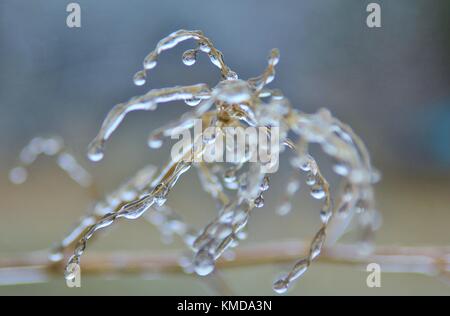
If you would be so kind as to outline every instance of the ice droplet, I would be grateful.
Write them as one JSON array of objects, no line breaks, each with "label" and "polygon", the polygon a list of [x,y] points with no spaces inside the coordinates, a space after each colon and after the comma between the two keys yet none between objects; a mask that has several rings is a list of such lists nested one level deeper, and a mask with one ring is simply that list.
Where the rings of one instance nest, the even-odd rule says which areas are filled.
[{"label": "ice droplet", "polygon": [[203,42],[200,42],[199,44],[199,48],[202,52],[206,53],[210,53],[211,49],[211,47],[207,44]]},{"label": "ice droplet", "polygon": [[198,105],[201,101],[201,99],[199,98],[194,97],[192,98],[186,99],[184,100],[186,104],[190,106],[194,106]]},{"label": "ice droplet", "polygon": [[60,262],[64,257],[64,255],[62,251],[61,252],[61,247],[56,247],[54,248],[53,248],[49,251],[48,258],[51,262]]},{"label": "ice droplet", "polygon": [[219,60],[217,56],[213,54],[209,54],[210,61],[217,67],[220,69],[222,68],[222,65]]},{"label": "ice droplet", "polygon": [[21,184],[25,182],[27,178],[27,172],[25,168],[23,167],[15,167],[10,171],[9,176],[10,181],[15,184]]},{"label": "ice droplet", "polygon": [[263,181],[260,188],[262,192],[263,191],[267,191],[269,188],[269,181],[270,183],[269,177],[265,176],[267,177],[264,177]]},{"label": "ice droplet", "polygon": [[67,269],[64,274],[64,276],[67,281],[71,281],[75,279],[75,276],[74,269]]},{"label": "ice droplet", "polygon": [[273,65],[274,66],[278,64],[280,58],[280,54],[279,50],[275,48],[276,49],[272,49],[269,55],[268,60],[269,64]]},{"label": "ice droplet", "polygon": [[278,279],[280,280],[275,281],[272,288],[276,293],[281,294],[286,293],[287,289],[288,291],[289,284],[287,280],[283,279]]},{"label": "ice droplet", "polygon": [[191,49],[184,52],[182,58],[183,63],[187,66],[191,66],[195,64],[197,57],[197,51],[193,49]]},{"label": "ice droplet", "polygon": [[291,203],[287,201],[282,204],[277,208],[276,213],[281,216],[284,216],[290,213],[292,207]]},{"label": "ice droplet", "polygon": [[69,260],[67,264],[65,269],[64,276],[67,281],[72,281],[75,279],[77,272],[77,271],[79,268],[78,264],[79,262],[78,257],[74,256],[72,256]]},{"label": "ice droplet", "polygon": [[196,255],[194,261],[194,269],[197,274],[201,276],[205,276],[211,273],[214,269],[214,259],[212,255],[207,251],[205,250],[200,250]]},{"label": "ice droplet", "polygon": [[316,182],[316,178],[314,174],[310,173],[308,173],[306,180],[306,184],[310,186],[314,185]]},{"label": "ice droplet", "polygon": [[238,78],[238,77],[237,73],[231,70],[229,70],[226,77],[227,77],[227,80],[237,80]]},{"label": "ice droplet", "polygon": [[90,161],[97,162],[103,159],[104,155],[103,145],[100,141],[100,143],[95,140],[89,145],[87,155]]},{"label": "ice droplet", "polygon": [[255,203],[255,207],[260,208],[262,208],[264,205],[264,200],[262,196],[263,195],[261,195],[257,197],[254,202]]},{"label": "ice droplet", "polygon": [[136,73],[133,77],[133,81],[135,85],[140,86],[144,85],[146,82],[146,74],[145,70],[141,70],[137,72]]},{"label": "ice droplet", "polygon": [[227,183],[231,183],[236,181],[236,174],[235,169],[231,168],[229,169],[227,169],[224,174],[224,181]]},{"label": "ice droplet", "polygon": [[288,195],[292,195],[296,193],[299,189],[300,188],[300,184],[298,180],[294,179],[290,179],[288,183],[286,188],[286,192]]},{"label": "ice droplet", "polygon": [[333,169],[336,174],[343,176],[347,176],[349,173],[349,167],[342,163],[338,163],[333,166]]},{"label": "ice droplet", "polygon": [[313,198],[318,199],[323,199],[326,195],[326,194],[322,186],[320,185],[315,185],[311,188],[311,192],[310,193]]},{"label": "ice droplet", "polygon": [[325,208],[320,211],[320,216],[322,223],[328,223],[332,215],[332,210],[331,212],[330,208]]},{"label": "ice droplet", "polygon": [[153,149],[157,149],[162,147],[161,146],[163,145],[163,140],[162,140],[160,135],[151,135],[148,140],[148,146]]}]

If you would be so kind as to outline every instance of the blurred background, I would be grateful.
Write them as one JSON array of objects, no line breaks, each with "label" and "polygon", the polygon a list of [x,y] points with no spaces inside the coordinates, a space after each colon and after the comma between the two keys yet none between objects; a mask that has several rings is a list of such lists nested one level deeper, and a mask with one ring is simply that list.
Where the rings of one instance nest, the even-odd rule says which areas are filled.
[{"label": "blurred background", "polygon": [[[266,56],[271,48],[280,48],[281,57],[273,87],[281,88],[296,108],[309,113],[326,106],[337,117],[350,125],[364,140],[372,155],[374,164],[382,173],[383,179],[377,186],[377,204],[385,220],[376,241],[382,245],[450,245],[450,36],[450,1],[404,0],[388,1],[334,0],[280,1],[256,0],[209,1],[77,0],[81,7],[81,28],[67,28],[66,23],[68,0],[2,0],[0,7],[0,257],[46,248],[60,238],[83,213],[90,201],[88,195],[56,168],[52,160],[40,159],[33,168],[28,181],[22,187],[8,183],[8,170],[14,166],[21,148],[35,135],[58,134],[93,174],[100,193],[110,191],[141,167],[149,163],[160,165],[168,157],[169,145],[159,151],[150,151],[146,145],[147,133],[187,110],[183,102],[163,105],[155,112],[131,114],[107,144],[105,160],[94,165],[84,158],[86,146],[96,133],[107,111],[114,105],[153,88],[202,82],[214,85],[220,78],[219,71],[202,55],[194,67],[185,67],[181,61],[181,52],[194,46],[193,41],[183,44],[162,56],[144,88],[134,86],[131,79],[134,73],[141,68],[143,58],[153,49],[159,39],[180,28],[202,30],[224,54],[226,63],[244,79],[260,74],[266,65]],[[381,289],[366,288],[366,272],[350,267],[315,264],[290,293],[294,295],[325,294],[401,295],[416,294],[450,294],[450,287],[435,278],[412,274],[383,274]],[[67,289],[63,277],[49,283],[0,287],[0,295],[17,294],[79,294],[206,295],[211,293],[203,282],[192,276],[172,275],[144,279],[134,275],[121,278],[85,277],[81,289]],[[278,217],[273,210],[290,170],[282,167],[264,207],[253,214],[247,243],[309,237],[319,225],[315,204],[302,193],[298,198],[294,212],[285,217]],[[178,243],[168,246],[161,243],[157,230],[143,221],[123,221],[105,234],[87,251],[132,250],[179,249]],[[168,201],[188,221],[200,229],[215,213],[213,203],[199,188],[195,174],[181,181]],[[271,284],[275,277],[289,266],[269,265],[260,267],[230,269],[222,272],[230,287],[239,295],[272,295]],[[371,1],[381,4],[381,28],[368,28],[366,7]]]}]

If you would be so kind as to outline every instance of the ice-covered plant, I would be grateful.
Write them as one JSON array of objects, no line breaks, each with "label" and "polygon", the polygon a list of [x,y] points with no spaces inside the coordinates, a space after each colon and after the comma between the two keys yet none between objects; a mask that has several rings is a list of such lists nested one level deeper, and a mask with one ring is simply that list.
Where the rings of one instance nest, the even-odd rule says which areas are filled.
[{"label": "ice-covered plant", "polygon": [[[192,108],[176,120],[152,132],[148,141],[150,148],[160,148],[164,139],[182,131],[192,129],[196,120],[201,120],[204,128],[215,127],[216,133],[203,138],[204,146],[192,146],[157,172],[156,168],[148,166],[140,171],[126,183],[97,203],[78,225],[53,251],[51,257],[55,261],[62,260],[67,249],[74,249],[67,263],[65,276],[68,280],[74,277],[73,264],[79,264],[88,242],[98,231],[111,225],[118,219],[136,219],[144,215],[160,228],[165,236],[179,235],[193,254],[193,258],[181,261],[185,270],[202,276],[210,274],[214,269],[216,261],[226,252],[240,243],[246,236],[245,228],[254,209],[264,206],[263,193],[269,189],[270,175],[264,162],[251,162],[249,154],[234,163],[205,162],[197,159],[208,147],[214,145],[227,127],[266,127],[266,138],[271,139],[271,129],[277,128],[279,150],[291,152],[290,164],[294,173],[303,172],[312,197],[323,201],[319,214],[322,225],[311,241],[309,252],[293,264],[289,272],[274,282],[273,289],[279,293],[285,292],[294,281],[300,277],[320,254],[326,239],[328,226],[337,216],[349,218],[358,216],[363,233],[362,241],[369,246],[376,226],[373,185],[377,177],[372,167],[367,149],[351,128],[332,116],[328,110],[320,109],[317,113],[306,114],[293,107],[280,90],[266,88],[275,77],[275,67],[279,61],[279,50],[273,49],[269,54],[267,67],[261,75],[247,80],[240,79],[225,63],[222,54],[201,31],[179,30],[162,39],[144,60],[143,69],[134,74],[135,85],[143,85],[163,52],[186,40],[193,39],[196,43],[195,48],[185,51],[182,58],[184,64],[190,66],[194,64],[199,54],[206,54],[214,65],[220,69],[222,79],[213,87],[203,84],[156,89],[117,105],[107,115],[98,134],[89,146],[88,156],[93,162],[103,159],[105,143],[122,122],[128,112],[140,110],[154,111],[160,103],[182,100]],[[182,218],[166,205],[168,196],[180,177],[192,169],[197,170],[203,189],[216,200],[217,211],[210,223],[199,232],[183,222]],[[318,144],[324,153],[332,159],[334,172],[342,178],[342,184],[333,199],[329,184],[309,150],[310,144]],[[286,214],[291,208],[290,198],[299,190],[299,178],[295,175],[287,183],[285,197],[278,210],[279,214]],[[15,169],[15,176],[20,178],[23,169]],[[60,165],[67,169],[68,164],[61,161]]]}]

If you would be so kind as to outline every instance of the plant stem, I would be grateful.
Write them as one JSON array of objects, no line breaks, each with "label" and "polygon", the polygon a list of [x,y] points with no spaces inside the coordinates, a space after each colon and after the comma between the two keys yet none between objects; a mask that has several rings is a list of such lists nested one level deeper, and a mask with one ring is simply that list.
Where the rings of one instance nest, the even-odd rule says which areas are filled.
[{"label": "plant stem", "polygon": [[[361,255],[357,245],[334,244],[332,248],[324,248],[318,262],[342,265],[349,265],[364,269],[368,263],[379,263],[383,272],[415,273],[433,276],[447,276],[450,272],[450,247],[441,246],[419,247],[385,246],[377,247],[371,255]],[[179,252],[170,252],[150,253],[112,252],[110,253],[92,253],[86,257],[81,267],[83,275],[115,275],[132,274],[137,275],[152,274],[183,273],[182,268],[178,265]],[[46,252],[42,251],[9,258],[0,258],[0,285],[10,285],[32,283],[43,283],[55,278],[63,278],[63,266],[48,261]],[[217,261],[217,268],[222,269],[227,268],[289,263],[300,254],[308,251],[309,243],[301,241],[280,241],[268,243],[249,245],[235,250],[236,257],[233,261],[221,260]]]}]

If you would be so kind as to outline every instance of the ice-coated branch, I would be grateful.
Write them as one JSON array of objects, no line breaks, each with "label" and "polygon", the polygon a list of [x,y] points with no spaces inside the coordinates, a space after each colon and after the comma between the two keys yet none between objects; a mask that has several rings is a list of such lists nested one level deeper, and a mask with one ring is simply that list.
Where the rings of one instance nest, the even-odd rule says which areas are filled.
[{"label": "ice-coated branch", "polygon": [[[332,248],[325,247],[316,262],[337,265],[353,266],[364,270],[369,263],[377,263],[381,265],[383,272],[420,274],[444,279],[449,277],[450,271],[450,247],[439,247],[435,246],[423,247],[378,246],[371,255],[361,255],[358,245],[335,244]],[[85,258],[81,271],[82,275],[112,275],[119,277],[126,274],[138,275],[159,274],[162,278],[165,274],[180,273],[185,272],[179,262],[180,252],[159,252],[132,252],[92,253]],[[55,278],[59,278],[63,267],[48,260],[47,252],[43,251],[12,257],[0,257],[0,285],[13,285],[31,283],[43,283]],[[298,253],[305,253],[309,248],[309,243],[300,241],[281,241],[276,242],[257,244],[251,244],[235,249],[235,260],[221,260],[217,262],[218,269],[223,269],[263,265],[280,265],[288,263],[295,259]]]}]

